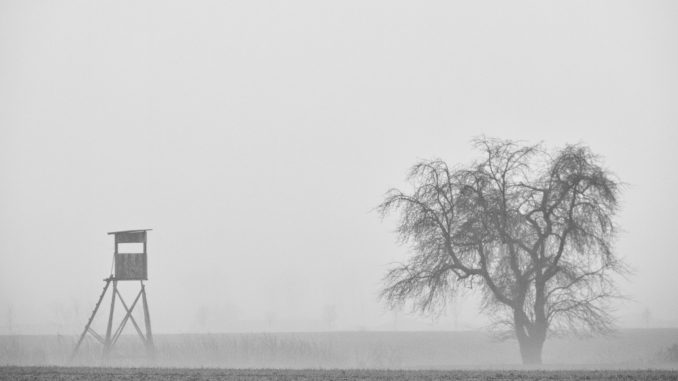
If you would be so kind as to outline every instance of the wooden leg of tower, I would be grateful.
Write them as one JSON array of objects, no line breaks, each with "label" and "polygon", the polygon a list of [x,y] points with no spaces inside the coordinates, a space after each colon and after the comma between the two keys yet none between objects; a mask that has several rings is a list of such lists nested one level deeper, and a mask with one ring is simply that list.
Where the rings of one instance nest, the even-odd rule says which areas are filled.
[{"label": "wooden leg of tower", "polygon": [[155,350],[152,332],[151,323],[145,287],[142,280],[141,285],[142,299],[144,311],[144,316],[146,332],[146,346],[149,357],[154,358],[155,356]]},{"label": "wooden leg of tower", "polygon": [[111,305],[110,309],[104,346],[103,357],[107,357],[111,349],[112,341],[111,333],[114,314],[114,310],[116,298],[117,290],[117,280],[113,280],[113,289],[111,301]]}]

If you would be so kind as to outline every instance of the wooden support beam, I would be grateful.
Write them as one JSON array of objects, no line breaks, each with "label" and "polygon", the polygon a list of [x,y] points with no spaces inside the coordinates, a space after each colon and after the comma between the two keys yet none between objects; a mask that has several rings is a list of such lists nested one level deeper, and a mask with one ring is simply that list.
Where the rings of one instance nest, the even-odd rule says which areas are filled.
[{"label": "wooden support beam", "polygon": [[146,331],[146,335],[147,341],[146,339],[147,353],[151,358],[155,357],[155,348],[152,333],[150,316],[144,284],[143,281],[140,281],[143,300],[144,315],[145,321]]},{"label": "wooden support beam", "polygon": [[121,303],[129,315],[129,317],[135,328],[143,343],[147,342],[145,337],[132,314],[132,309],[127,306],[122,296],[118,290],[115,291],[118,293],[118,297]]},{"label": "wooden support beam", "polygon": [[117,280],[113,279],[113,289],[111,301],[111,305],[110,309],[106,335],[104,347],[103,356],[106,357],[109,353],[112,345],[111,336],[112,326],[114,314],[114,310],[117,291]]},{"label": "wooden support beam", "polygon": [[105,344],[105,339],[95,331],[91,328],[88,328],[88,332],[100,342],[100,343]]},{"label": "wooden support beam", "polygon": [[133,310],[141,295],[141,291],[140,291],[123,319],[115,332],[112,339],[111,346],[115,344],[116,343],[124,328],[131,315],[131,311]]}]

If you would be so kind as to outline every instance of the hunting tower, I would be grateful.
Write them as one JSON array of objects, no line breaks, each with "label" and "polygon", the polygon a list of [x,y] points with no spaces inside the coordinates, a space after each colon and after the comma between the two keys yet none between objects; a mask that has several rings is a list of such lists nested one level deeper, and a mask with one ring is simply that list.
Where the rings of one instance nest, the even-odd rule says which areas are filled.
[{"label": "hunting tower", "polygon": [[[105,285],[92,313],[73,351],[71,359],[75,357],[80,346],[88,333],[103,345],[103,358],[107,357],[122,333],[127,323],[131,321],[135,329],[146,348],[147,354],[151,359],[155,352],[152,334],[150,317],[144,281],[148,279],[147,233],[150,229],[122,231],[111,232],[107,233],[114,236],[114,272],[104,279]],[[90,327],[111,283],[113,285],[107,327],[105,337],[99,334]],[[132,303],[128,305],[124,300],[118,288],[118,281],[139,281],[140,289]],[[132,313],[140,298],[143,306],[145,333],[140,328]],[[116,297],[124,309],[124,315],[116,330],[112,332],[116,301]]]}]

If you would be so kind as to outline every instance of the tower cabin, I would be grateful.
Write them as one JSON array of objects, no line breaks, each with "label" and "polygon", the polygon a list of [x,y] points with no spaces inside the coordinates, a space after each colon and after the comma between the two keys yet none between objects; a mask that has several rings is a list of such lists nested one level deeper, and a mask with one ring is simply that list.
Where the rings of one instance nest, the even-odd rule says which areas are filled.
[{"label": "tower cabin", "polygon": [[114,280],[148,280],[147,267],[148,263],[147,258],[147,232],[152,229],[142,229],[140,230],[134,230],[110,232],[107,234],[114,235],[115,248],[114,252],[115,274]]}]

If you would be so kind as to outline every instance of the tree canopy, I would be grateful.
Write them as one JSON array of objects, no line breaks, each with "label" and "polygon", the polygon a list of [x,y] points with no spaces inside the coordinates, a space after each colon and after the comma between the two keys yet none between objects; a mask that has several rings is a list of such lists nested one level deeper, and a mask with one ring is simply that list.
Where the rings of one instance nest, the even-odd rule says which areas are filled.
[{"label": "tree canopy", "polygon": [[438,310],[461,290],[470,288],[482,293],[482,307],[495,324],[518,339],[524,363],[540,363],[543,344],[548,334],[556,332],[607,333],[613,328],[610,301],[618,295],[612,274],[625,272],[625,264],[614,254],[613,245],[616,230],[614,219],[618,206],[620,183],[601,163],[601,159],[584,145],[568,145],[552,152],[539,145],[527,145],[507,140],[480,138],[472,142],[483,156],[469,165],[448,166],[443,160],[422,161],[413,166],[408,177],[414,188],[408,193],[395,189],[390,190],[378,208],[382,215],[398,213],[397,233],[402,242],[412,246],[412,254],[408,261],[393,268],[387,273],[382,296],[392,305],[411,303],[415,308],[425,312]]}]

